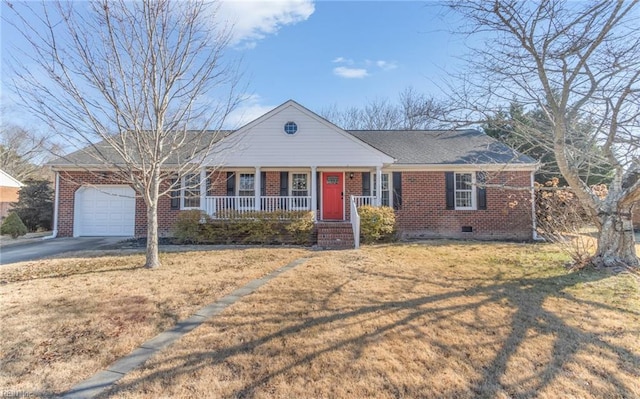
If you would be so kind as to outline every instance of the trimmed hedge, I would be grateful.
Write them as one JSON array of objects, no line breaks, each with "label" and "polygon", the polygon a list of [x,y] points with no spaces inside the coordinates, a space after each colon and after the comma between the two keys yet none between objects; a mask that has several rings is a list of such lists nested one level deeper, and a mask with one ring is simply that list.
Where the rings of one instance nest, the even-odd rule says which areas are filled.
[{"label": "trimmed hedge", "polygon": [[191,210],[180,213],[173,229],[174,236],[180,243],[211,244],[283,244],[287,243],[304,245],[313,243],[312,235],[314,226],[313,219],[313,213],[309,211],[243,212],[230,211],[224,215],[225,220],[213,220],[201,210]]},{"label": "trimmed hedge", "polygon": [[375,207],[367,205],[358,208],[358,213],[360,216],[360,232],[362,243],[371,243],[383,241],[387,242],[394,240],[396,231],[395,226],[395,215],[394,210],[390,207]]}]

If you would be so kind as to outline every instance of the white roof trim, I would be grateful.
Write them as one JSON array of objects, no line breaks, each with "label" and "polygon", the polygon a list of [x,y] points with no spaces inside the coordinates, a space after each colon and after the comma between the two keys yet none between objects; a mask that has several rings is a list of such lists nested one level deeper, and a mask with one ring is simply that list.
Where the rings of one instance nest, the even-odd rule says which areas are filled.
[{"label": "white roof trim", "polygon": [[7,187],[22,187],[25,185],[4,171],[0,169],[0,181],[2,181],[2,186]]}]

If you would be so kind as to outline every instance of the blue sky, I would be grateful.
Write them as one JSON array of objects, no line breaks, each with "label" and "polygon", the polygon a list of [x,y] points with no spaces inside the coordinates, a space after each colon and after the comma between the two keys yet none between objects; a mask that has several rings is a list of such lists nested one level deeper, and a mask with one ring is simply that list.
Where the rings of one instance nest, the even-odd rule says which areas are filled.
[{"label": "blue sky", "polygon": [[[245,100],[230,119],[230,123],[236,126],[257,117],[289,99],[293,99],[316,112],[331,106],[341,109],[353,106],[361,106],[374,99],[388,99],[395,101],[401,91],[410,86],[420,93],[437,96],[449,70],[456,65],[457,59],[464,51],[460,37],[451,36],[448,32],[450,21],[442,21],[441,10],[435,2],[400,1],[386,2],[371,1],[365,2],[287,0],[274,2],[231,1],[223,3],[219,16],[235,24],[233,43],[229,50],[230,57],[241,57],[246,87]],[[3,88],[0,97],[2,101],[3,122],[31,125],[36,123],[15,108],[10,93]],[[11,46],[18,42],[18,34],[7,24],[3,22],[1,44],[3,64],[2,83],[11,77],[5,63],[6,56],[11,52]]]},{"label": "blue sky", "polygon": [[363,104],[374,99],[396,99],[401,91],[410,86],[421,92],[437,96],[446,75],[447,68],[454,64],[462,49],[459,37],[453,37],[447,32],[448,26],[442,20],[439,8],[433,3],[400,1],[388,2],[363,2],[322,1],[300,3],[309,5],[311,9],[290,3],[290,10],[300,10],[298,21],[280,25],[276,32],[254,41],[249,38],[237,44],[233,51],[242,55],[251,95],[241,110],[246,115],[257,115],[291,98],[316,112],[333,105],[340,109]]}]

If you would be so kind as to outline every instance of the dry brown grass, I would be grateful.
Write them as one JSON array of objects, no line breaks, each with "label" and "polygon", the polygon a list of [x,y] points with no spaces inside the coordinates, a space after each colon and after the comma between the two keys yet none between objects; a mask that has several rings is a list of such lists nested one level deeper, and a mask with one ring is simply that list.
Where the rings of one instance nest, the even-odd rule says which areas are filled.
[{"label": "dry brown grass", "polygon": [[640,295],[637,276],[589,270],[570,273],[562,266],[568,259],[550,245],[531,245],[433,242],[422,244],[366,247],[359,251],[323,252],[237,303],[119,382],[117,388],[104,396],[132,398],[160,397],[171,398],[217,397],[224,398],[407,398],[430,397],[463,398],[487,397],[496,398],[639,398],[640,394]]},{"label": "dry brown grass", "polygon": [[159,270],[148,270],[137,267],[143,263],[143,256],[138,254],[74,258],[29,262],[1,267],[0,272],[0,389],[10,389],[14,392],[31,393],[36,396],[46,396],[63,391],[128,353],[146,340],[191,314],[200,307],[214,301],[248,282],[308,253],[299,249],[254,249],[161,254],[163,265]]}]

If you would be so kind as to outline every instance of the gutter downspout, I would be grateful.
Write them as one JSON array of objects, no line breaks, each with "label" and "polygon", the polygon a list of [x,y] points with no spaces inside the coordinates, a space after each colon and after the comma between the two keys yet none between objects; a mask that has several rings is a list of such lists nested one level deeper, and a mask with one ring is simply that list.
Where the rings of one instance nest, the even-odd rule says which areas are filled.
[{"label": "gutter downspout", "polygon": [[58,220],[59,198],[59,172],[55,172],[55,187],[54,202],[54,206],[53,231],[51,236],[43,237],[43,240],[56,238],[58,233]]}]

